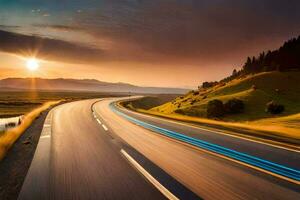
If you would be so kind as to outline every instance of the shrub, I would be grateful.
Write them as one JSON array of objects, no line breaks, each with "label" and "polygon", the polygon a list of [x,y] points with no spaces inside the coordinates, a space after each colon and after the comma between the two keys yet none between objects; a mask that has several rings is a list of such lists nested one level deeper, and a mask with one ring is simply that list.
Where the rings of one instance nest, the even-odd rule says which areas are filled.
[{"label": "shrub", "polygon": [[271,101],[267,103],[266,106],[266,112],[268,112],[272,114],[279,114],[283,112],[285,108],[284,105],[279,104],[275,103],[277,102]]},{"label": "shrub", "polygon": [[193,100],[189,103],[192,105],[196,103],[198,101],[194,99],[195,100]]},{"label": "shrub", "polygon": [[199,91],[193,91],[193,95],[199,95]]},{"label": "shrub", "polygon": [[226,85],[226,83],[225,82],[221,82],[219,85],[219,87],[222,87]]},{"label": "shrub", "polygon": [[252,87],[250,87],[254,90],[257,90],[257,86],[256,85],[252,85]]},{"label": "shrub", "polygon": [[175,113],[180,114],[185,114],[183,110],[182,109],[178,109],[174,111]]},{"label": "shrub", "polygon": [[244,102],[241,100],[237,99],[233,98],[235,99],[231,99],[224,104],[224,108],[226,112],[226,113],[233,114],[242,113],[244,110],[244,106],[245,108]]},{"label": "shrub", "polygon": [[210,118],[217,118],[222,117],[225,113],[224,106],[222,102],[223,101],[217,100],[211,100],[213,101],[209,101],[207,107],[207,117]]},{"label": "shrub", "polygon": [[214,86],[218,84],[218,82],[216,81],[214,82],[203,82],[202,84],[202,88],[209,88]]}]

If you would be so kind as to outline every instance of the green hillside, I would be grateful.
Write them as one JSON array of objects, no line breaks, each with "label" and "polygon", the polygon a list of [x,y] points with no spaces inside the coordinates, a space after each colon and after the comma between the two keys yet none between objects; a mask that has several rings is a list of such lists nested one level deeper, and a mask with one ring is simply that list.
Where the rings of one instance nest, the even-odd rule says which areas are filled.
[{"label": "green hillside", "polygon": [[131,109],[142,109],[147,110],[152,108],[166,103],[172,100],[178,96],[178,94],[158,94],[156,95],[146,96],[141,98],[129,101],[123,102],[123,106],[124,106]]},{"label": "green hillside", "polygon": [[[230,99],[236,98],[244,101],[245,109],[243,113],[225,115],[221,120],[230,121],[249,121],[272,117],[285,116],[293,114],[300,113],[300,71],[286,72],[275,72],[265,72],[253,75],[250,75],[235,79],[227,83],[221,83],[211,88],[206,89],[202,88],[196,91],[192,91],[185,95],[178,97],[172,101],[151,109],[149,111],[159,112],[166,114],[171,114],[176,113],[191,116],[202,117],[206,117],[207,102],[216,99],[220,100],[224,103]],[[266,104],[272,100],[285,106],[285,111],[279,115],[273,115],[265,112]]]}]

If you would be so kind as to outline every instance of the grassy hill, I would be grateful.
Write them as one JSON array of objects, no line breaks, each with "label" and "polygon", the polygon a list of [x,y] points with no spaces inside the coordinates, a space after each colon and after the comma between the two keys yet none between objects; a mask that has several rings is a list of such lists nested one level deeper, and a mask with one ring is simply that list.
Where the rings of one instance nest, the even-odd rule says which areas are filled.
[{"label": "grassy hill", "polygon": [[123,105],[124,106],[131,109],[139,109],[148,110],[152,108],[166,103],[172,100],[178,96],[178,94],[157,94],[159,95],[155,95],[147,96],[137,99],[129,101],[124,102]]},{"label": "grassy hill", "polygon": [[[217,99],[223,101],[224,103],[230,99],[235,98],[245,101],[245,111],[240,114],[225,115],[221,120],[228,121],[251,121],[265,118],[286,116],[300,113],[300,72],[265,72],[253,75],[250,75],[235,79],[227,83],[221,83],[209,89],[201,89],[198,91],[192,91],[183,96],[177,97],[172,101],[157,107],[152,108],[148,111],[163,113],[164,114],[172,114],[177,113],[177,114],[200,117],[206,117],[206,113],[207,103],[212,100]],[[285,111],[279,115],[274,115],[270,114],[265,111],[266,105],[271,99],[285,106]]]}]

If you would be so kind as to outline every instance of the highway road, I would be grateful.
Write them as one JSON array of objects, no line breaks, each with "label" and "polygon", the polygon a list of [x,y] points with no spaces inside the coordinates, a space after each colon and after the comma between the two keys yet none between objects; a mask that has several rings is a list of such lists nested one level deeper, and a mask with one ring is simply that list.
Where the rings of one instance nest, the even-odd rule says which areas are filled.
[{"label": "highway road", "polygon": [[201,129],[171,122],[157,118],[149,117],[113,107],[111,103],[119,99],[92,100],[80,101],[61,105],[52,110],[48,116],[31,166],[18,199],[166,199],[257,199],[300,199],[300,188],[298,184],[282,177],[229,158],[162,135],[132,122],[120,115],[119,111],[137,119],[174,131],[180,132],[196,138],[249,154],[253,156],[258,156],[294,169],[299,169],[299,153],[281,148],[216,133],[211,133]]},{"label": "highway road", "polygon": [[221,131],[214,131],[201,127],[172,120],[161,118],[154,117],[149,115],[142,114],[125,109],[114,106],[115,109],[135,119],[169,130],[184,134],[193,138],[195,138],[228,148],[234,150],[251,155],[289,167],[300,170],[300,149],[293,149],[277,145],[265,143],[261,141],[253,141],[253,139],[248,139],[244,137],[241,137],[220,132]]},{"label": "highway road", "polygon": [[50,117],[46,120],[53,121],[45,126],[51,126],[51,132],[48,136],[44,131],[37,148],[35,156],[18,199],[103,199],[164,199],[163,195],[151,185],[141,176],[136,171],[121,155],[117,146],[113,145],[109,138],[103,129],[98,126],[91,114],[91,106],[94,101],[82,101],[62,105],[53,110]]}]

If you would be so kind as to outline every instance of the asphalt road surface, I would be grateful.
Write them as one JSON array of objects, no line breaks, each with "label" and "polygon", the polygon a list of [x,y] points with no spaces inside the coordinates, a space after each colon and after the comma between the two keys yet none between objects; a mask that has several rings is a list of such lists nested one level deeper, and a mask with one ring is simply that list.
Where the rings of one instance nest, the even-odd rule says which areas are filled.
[{"label": "asphalt road surface", "polygon": [[[19,199],[162,199],[169,198],[194,199],[198,198],[209,199],[300,199],[299,185],[265,172],[240,163],[161,135],[134,124],[125,119],[112,110],[109,104],[117,99],[106,99],[101,101],[89,100],[70,103],[59,106],[50,113],[47,119],[30,169],[25,180]],[[245,152],[261,155],[266,155],[273,151],[279,156],[292,156],[287,159],[282,158],[282,163],[292,167],[298,167],[295,162],[300,158],[298,153],[250,141],[242,140],[240,148],[236,142],[237,138],[213,134],[202,139],[221,144],[224,136],[225,146],[240,149]],[[155,123],[166,128],[180,130],[185,133],[197,137],[203,130],[192,129],[191,127],[165,121],[158,118],[148,118],[129,112],[127,114],[148,122]],[[277,159],[277,155],[269,158]],[[250,150],[254,147],[259,151]]]},{"label": "asphalt road surface", "polygon": [[[105,131],[96,122],[91,114],[91,106],[94,101],[81,101],[62,105],[53,110],[51,114],[51,127],[52,131],[51,135],[42,135],[40,141],[43,146],[38,146],[37,151],[35,156],[42,154],[39,158],[35,157],[32,164],[33,169],[30,169],[20,194],[19,199],[119,199],[163,199],[165,198],[155,187],[150,184],[121,156],[120,152],[109,140]],[[44,140],[50,140],[50,145],[46,144]]]}]

